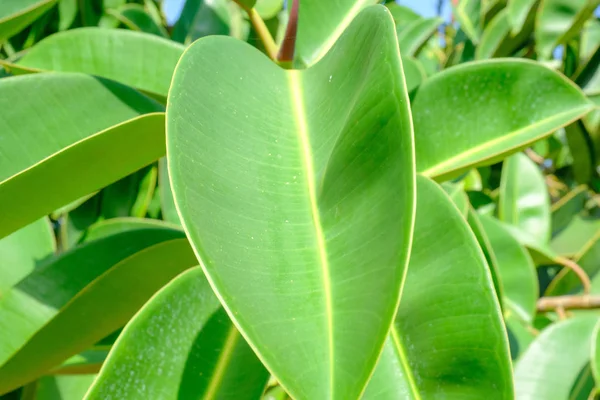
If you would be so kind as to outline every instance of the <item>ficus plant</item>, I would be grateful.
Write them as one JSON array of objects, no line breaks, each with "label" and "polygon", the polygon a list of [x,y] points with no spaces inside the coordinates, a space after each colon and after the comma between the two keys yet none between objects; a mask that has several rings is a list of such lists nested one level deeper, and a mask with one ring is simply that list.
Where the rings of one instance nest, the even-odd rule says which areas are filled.
[{"label": "ficus plant", "polygon": [[166,22],[161,2],[153,0],[1,0],[0,5],[0,291],[0,399],[82,400],[137,399],[333,399],[594,399],[600,392],[600,313],[600,22],[594,13],[600,0],[452,0],[450,15],[427,17],[404,5],[374,0],[186,0],[176,22]]}]

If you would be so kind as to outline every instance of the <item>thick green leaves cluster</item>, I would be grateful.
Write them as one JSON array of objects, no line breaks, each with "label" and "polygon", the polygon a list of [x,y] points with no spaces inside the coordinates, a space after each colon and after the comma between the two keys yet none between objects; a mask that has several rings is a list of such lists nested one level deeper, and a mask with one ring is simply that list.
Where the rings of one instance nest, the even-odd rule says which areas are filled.
[{"label": "thick green leaves cluster", "polygon": [[[282,0],[186,0],[178,20],[169,26],[157,1],[3,0],[0,4],[0,263],[0,394],[25,399],[481,399],[591,399],[600,389],[598,318],[593,309],[600,308],[600,22],[592,15],[600,0],[556,0],[460,1],[452,6],[454,24],[439,17],[427,18],[400,4],[370,0],[301,0],[297,17]],[[293,50],[293,62],[274,53],[287,46]]]}]

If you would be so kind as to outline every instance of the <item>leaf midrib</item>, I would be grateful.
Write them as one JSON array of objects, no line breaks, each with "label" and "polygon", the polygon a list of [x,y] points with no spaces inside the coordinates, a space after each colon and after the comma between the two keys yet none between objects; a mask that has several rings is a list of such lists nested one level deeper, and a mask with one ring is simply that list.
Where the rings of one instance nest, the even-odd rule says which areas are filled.
[{"label": "leaf midrib", "polygon": [[292,108],[292,112],[295,123],[295,130],[298,136],[304,173],[305,173],[310,205],[317,246],[324,289],[325,305],[327,323],[329,358],[329,371],[330,375],[329,398],[334,398],[333,394],[335,386],[333,382],[334,373],[333,330],[333,312],[331,294],[331,287],[330,270],[327,257],[325,237],[320,219],[320,215],[318,206],[316,185],[314,167],[313,162],[314,158],[312,154],[306,115],[303,92],[301,82],[301,72],[297,71],[288,71],[287,74]]},{"label": "leaf midrib", "polygon": [[409,388],[414,400],[422,400],[414,377],[412,373],[408,359],[397,330],[396,326],[392,325],[390,332],[391,337],[402,368],[405,374],[405,377],[408,383]]}]

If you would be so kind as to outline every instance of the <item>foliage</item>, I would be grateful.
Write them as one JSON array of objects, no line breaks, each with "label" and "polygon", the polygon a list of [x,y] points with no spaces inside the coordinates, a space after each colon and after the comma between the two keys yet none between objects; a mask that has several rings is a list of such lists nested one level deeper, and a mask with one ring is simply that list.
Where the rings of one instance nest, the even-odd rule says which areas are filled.
[{"label": "foliage", "polygon": [[156,0],[4,0],[0,5],[0,399],[467,399],[589,399],[600,393],[599,319],[600,295],[600,21],[594,14],[600,0],[462,0],[453,2],[452,19],[427,18],[397,3],[367,0],[229,0],[187,0],[178,21],[169,27]]}]

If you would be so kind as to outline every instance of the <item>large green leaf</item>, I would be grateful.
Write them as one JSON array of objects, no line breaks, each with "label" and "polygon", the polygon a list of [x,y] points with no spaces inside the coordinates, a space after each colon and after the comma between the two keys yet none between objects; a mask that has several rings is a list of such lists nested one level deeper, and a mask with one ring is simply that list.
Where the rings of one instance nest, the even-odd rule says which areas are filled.
[{"label": "large green leaf", "polygon": [[[513,392],[508,343],[498,303],[484,256],[464,219],[441,189],[425,178],[419,177],[416,223],[409,267],[398,313],[388,341],[373,377],[365,393],[364,399],[478,399],[482,398],[511,399]],[[435,251],[431,250],[435,242]]]},{"label": "large green leaf", "polygon": [[591,357],[591,345],[594,328],[598,320],[597,316],[577,317],[556,323],[542,331],[518,361],[515,368],[515,384],[517,399],[522,400],[561,400],[575,398],[570,396],[579,375],[589,362]]},{"label": "large green leaf", "polygon": [[600,0],[542,0],[540,6],[537,17],[535,33],[536,47],[539,56],[544,59],[549,59],[556,46],[560,44],[564,44],[580,33],[584,24],[593,13],[596,8],[600,4]]},{"label": "large green leaf", "polygon": [[[154,113],[134,119],[138,115],[162,109],[160,105],[134,90],[113,82],[81,74],[65,73],[52,73],[0,79],[0,108],[4,111],[0,116],[0,137],[3,154],[0,158],[0,209],[11,211],[3,219],[0,228],[0,238],[68,203],[97,190],[139,169],[164,155],[164,113]],[[35,96],[24,96],[23,93],[35,93]]]},{"label": "large green leaf", "polygon": [[299,15],[296,46],[295,51],[295,58],[300,65],[311,65],[324,56],[332,47],[336,41],[361,10],[367,6],[379,2],[375,0],[331,0],[327,1],[317,0],[300,0],[299,5]]},{"label": "large green leaf", "polygon": [[518,313],[519,318],[527,322],[531,322],[535,313],[537,300],[539,293],[538,281],[534,263],[527,252],[501,223],[492,217],[481,215],[480,220],[494,251],[497,261],[499,276],[505,296],[503,302],[510,305],[513,310]]},{"label": "large green leaf", "polygon": [[116,343],[86,399],[180,399],[258,399],[263,391],[269,375],[256,356],[233,325],[215,297],[201,269],[197,267],[182,274],[162,289],[131,321],[125,328]]},{"label": "large green leaf", "polygon": [[50,222],[46,216],[0,240],[0,295],[27,275],[49,257],[53,255],[56,249],[56,243]]},{"label": "large green leaf", "polygon": [[0,6],[0,42],[16,34],[29,25],[53,6],[57,0],[3,0]]},{"label": "large green leaf", "polygon": [[[279,68],[254,48],[229,38],[215,37],[198,40],[181,58],[169,97],[167,131],[169,174],[184,227],[212,284],[236,325],[283,387],[295,398],[341,399],[356,398],[362,391],[375,365],[395,313],[406,264],[412,229],[415,188],[410,112],[393,21],[385,7],[372,6],[360,14],[324,59],[306,71],[287,71]],[[230,63],[231,57],[245,63]],[[350,67],[347,59],[357,60]]]},{"label": "large green leaf", "polygon": [[551,223],[550,200],[544,176],[536,164],[523,153],[518,153],[504,160],[501,179],[498,209],[499,219],[518,228],[534,240],[543,244],[547,244],[551,234]]},{"label": "large green leaf", "polygon": [[140,89],[154,95],[166,97],[171,81],[172,74],[179,58],[184,50],[183,46],[157,36],[134,31],[114,29],[105,29],[89,27],[71,30],[51,35],[34,46],[10,69],[16,73],[32,70],[72,72],[81,72],[111,79]]},{"label": "large green leaf", "polygon": [[154,292],[179,273],[197,263],[194,255],[182,231],[154,227],[127,232],[91,242],[65,253],[54,261],[34,271],[1,297],[0,302],[0,394],[13,389],[37,377],[67,358],[86,349],[124,324],[147,300]]},{"label": "large green leaf", "polygon": [[427,176],[442,179],[459,174],[476,165],[491,164],[564,126],[586,114],[594,106],[574,84],[558,73],[532,61],[513,59],[499,59],[467,63],[444,71],[425,81],[418,91],[412,106],[414,122],[417,170]]}]

